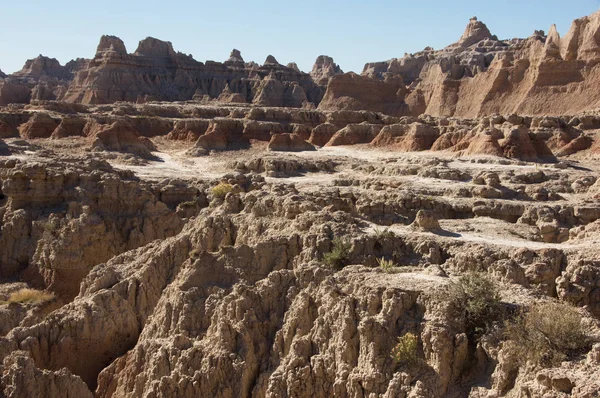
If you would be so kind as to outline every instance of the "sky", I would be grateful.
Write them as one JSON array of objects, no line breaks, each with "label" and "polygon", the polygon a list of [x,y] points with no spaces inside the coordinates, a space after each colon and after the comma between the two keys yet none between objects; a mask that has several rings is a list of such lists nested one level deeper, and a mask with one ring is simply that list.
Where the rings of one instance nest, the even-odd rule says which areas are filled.
[{"label": "sky", "polygon": [[600,0],[500,0],[496,1],[436,0],[372,0],[368,1],[344,0],[266,1],[213,0],[209,1],[105,0],[100,1],[42,0],[17,1],[0,0],[0,71],[11,73],[21,69],[25,61],[41,54],[56,58],[63,64],[77,57],[92,58],[102,34],[117,35],[125,42],[128,52],[134,52],[139,41],[148,36],[172,42],[175,50],[192,55],[199,61],[225,61],[233,48],[239,49],[246,62],[255,61],[262,64],[270,53],[282,64],[295,61],[302,71],[310,71],[317,55],[330,55],[344,71],[361,72],[365,63],[386,60],[419,51],[428,46],[438,49],[459,40],[470,17],[477,16],[498,38],[529,37],[536,28],[547,31],[554,22],[561,36],[565,35],[574,19],[593,13],[600,8]]}]

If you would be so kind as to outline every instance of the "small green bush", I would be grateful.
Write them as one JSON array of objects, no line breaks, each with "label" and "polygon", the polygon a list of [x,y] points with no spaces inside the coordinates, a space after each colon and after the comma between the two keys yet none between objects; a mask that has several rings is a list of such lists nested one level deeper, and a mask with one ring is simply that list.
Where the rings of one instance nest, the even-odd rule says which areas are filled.
[{"label": "small green bush", "polygon": [[494,326],[501,322],[504,317],[504,309],[500,300],[499,290],[494,281],[485,274],[477,273],[469,273],[462,276],[459,281],[452,290],[452,300],[459,312],[459,316],[463,316],[468,335],[473,338],[478,339],[483,335],[492,330]]},{"label": "small green bush", "polygon": [[396,264],[391,260],[387,260],[384,258],[381,258],[377,259],[378,266],[386,273],[391,273],[396,266]]},{"label": "small green bush", "polygon": [[391,352],[391,356],[396,364],[405,364],[409,366],[415,365],[419,363],[418,350],[418,337],[412,333],[408,333],[398,338],[398,342]]},{"label": "small green bush", "polygon": [[330,252],[324,254],[323,258],[325,263],[333,268],[340,269],[347,265],[351,248],[351,244],[349,240],[338,237],[333,239],[333,246]]},{"label": "small green bush", "polygon": [[194,260],[198,259],[199,258],[201,253],[200,249],[196,248],[193,248],[189,253],[190,258]]},{"label": "small green bush", "polygon": [[222,182],[217,185],[211,189],[211,192],[213,196],[220,199],[224,199],[227,194],[233,191],[233,187],[232,185],[227,183]]},{"label": "small green bush", "polygon": [[378,241],[386,240],[387,239],[396,238],[397,236],[395,233],[388,228],[383,229],[379,228],[375,228],[374,231],[376,237]]},{"label": "small green bush", "polygon": [[539,366],[553,366],[573,356],[588,351],[592,344],[592,340],[582,322],[582,317],[578,310],[568,304],[552,302],[554,303],[541,303],[533,305],[528,311],[524,311],[512,321],[506,324],[505,335],[508,341],[508,349],[513,350],[516,356],[523,364],[530,361]]}]

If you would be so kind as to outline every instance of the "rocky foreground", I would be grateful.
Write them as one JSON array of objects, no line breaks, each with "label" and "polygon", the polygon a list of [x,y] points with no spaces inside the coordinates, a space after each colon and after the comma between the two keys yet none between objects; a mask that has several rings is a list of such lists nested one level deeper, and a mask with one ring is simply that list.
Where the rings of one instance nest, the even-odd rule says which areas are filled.
[{"label": "rocky foreground", "polygon": [[527,39],[499,40],[474,18],[460,41],[446,48],[367,65],[362,75],[344,74],[330,57],[319,57],[311,74],[301,72],[295,65],[281,66],[270,56],[262,66],[244,61],[236,49],[225,63],[200,63],[159,40],[148,38],[130,55],[117,37],[103,36],[94,60],[79,59],[64,66],[40,56],[15,75],[0,74],[0,397],[476,397],[599,397],[600,385],[600,118],[596,102],[595,79],[600,13],[576,21],[571,32],[561,40],[554,29]]},{"label": "rocky foreground", "polygon": [[[473,335],[448,294],[463,276],[475,271],[489,276],[500,289],[502,305],[516,312],[549,299],[577,306],[591,337],[600,334],[600,216],[599,117],[592,113],[560,117],[500,116],[472,119],[424,117],[394,117],[367,111],[329,111],[188,103],[117,104],[108,106],[75,105],[57,102],[37,102],[4,109],[1,167],[0,301],[2,377],[0,383],[4,396],[132,396],[281,397],[338,396],[425,397],[464,396],[597,396],[600,346],[590,345],[551,367],[520,363],[509,350],[505,338]],[[419,367],[399,365],[390,355],[400,337],[409,333],[418,336]],[[51,293],[50,299],[20,301],[12,295],[27,288]],[[343,238],[343,257],[327,260]]]}]

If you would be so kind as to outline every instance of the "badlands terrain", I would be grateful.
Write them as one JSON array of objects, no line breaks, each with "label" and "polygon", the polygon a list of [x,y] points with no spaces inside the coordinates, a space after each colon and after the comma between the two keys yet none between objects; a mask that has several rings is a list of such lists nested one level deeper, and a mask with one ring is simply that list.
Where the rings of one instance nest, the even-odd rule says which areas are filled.
[{"label": "badlands terrain", "polygon": [[575,21],[563,39],[553,27],[524,39],[500,40],[474,17],[458,42],[438,51],[430,48],[391,61],[368,63],[362,74],[344,73],[329,56],[319,56],[311,73],[302,73],[294,63],[283,67],[272,55],[261,65],[245,61],[236,49],[225,62],[199,62],[174,50],[170,43],[147,37],[132,54],[117,37],[103,36],[93,59],[77,59],[64,66],[44,55],[27,62],[20,72],[0,77],[0,397],[386,397],[600,397],[600,90],[600,17],[598,13]]}]

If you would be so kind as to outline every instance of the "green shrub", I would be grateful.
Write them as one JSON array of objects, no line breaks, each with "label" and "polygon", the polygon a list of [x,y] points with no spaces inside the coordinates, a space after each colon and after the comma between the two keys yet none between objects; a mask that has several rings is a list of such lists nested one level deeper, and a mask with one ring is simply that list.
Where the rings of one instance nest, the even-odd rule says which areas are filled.
[{"label": "green shrub", "polygon": [[377,259],[378,266],[386,273],[391,273],[396,266],[396,264],[391,260],[387,260],[384,258],[381,258]]},{"label": "green shrub", "polygon": [[197,248],[193,248],[189,253],[190,258],[194,260],[197,260],[199,257],[200,259],[201,250]]},{"label": "green shrub", "polygon": [[224,199],[227,194],[233,191],[233,187],[232,185],[227,183],[222,182],[217,185],[211,189],[211,192],[213,196],[220,199]]},{"label": "green shrub", "polygon": [[418,337],[412,333],[408,333],[398,338],[398,342],[391,352],[391,356],[396,364],[404,364],[410,366],[418,364],[420,360],[418,356]]},{"label": "green shrub", "polygon": [[347,265],[351,248],[351,244],[349,240],[337,237],[333,239],[333,246],[330,252],[324,254],[323,258],[325,263],[333,268],[340,269]]},{"label": "green shrub", "polygon": [[485,274],[477,273],[468,273],[460,278],[459,282],[453,287],[452,299],[459,313],[464,319],[466,329],[469,336],[476,339],[493,329],[493,327],[501,322],[504,316],[504,310],[500,300],[499,291],[494,281]]},{"label": "green shrub", "polygon": [[377,240],[380,241],[392,238],[396,238],[397,236],[395,233],[388,228],[383,229],[376,227],[374,230],[375,235]]},{"label": "green shrub", "polygon": [[588,351],[592,344],[592,340],[582,322],[582,316],[574,307],[563,303],[540,303],[532,306],[528,311],[524,311],[512,321],[506,324],[505,335],[508,341],[507,347],[512,350],[523,364],[530,361],[539,366],[553,366],[573,356]]}]

